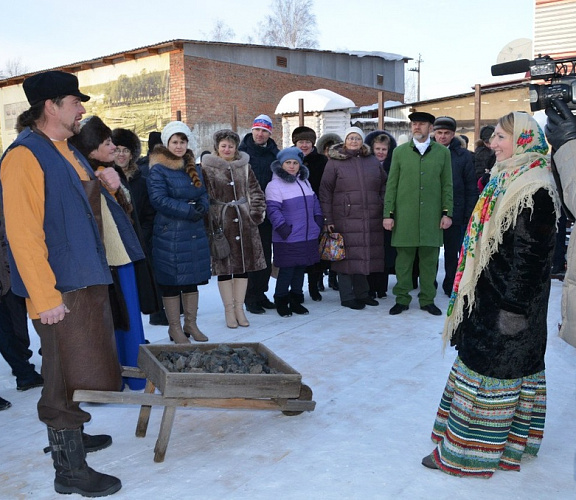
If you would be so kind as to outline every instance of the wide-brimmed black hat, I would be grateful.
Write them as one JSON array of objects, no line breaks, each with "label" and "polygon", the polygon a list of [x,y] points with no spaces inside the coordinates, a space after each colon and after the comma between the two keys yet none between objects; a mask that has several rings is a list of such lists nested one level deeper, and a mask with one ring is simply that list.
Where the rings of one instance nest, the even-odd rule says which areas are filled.
[{"label": "wide-brimmed black hat", "polygon": [[431,114],[426,112],[417,111],[408,115],[409,120],[412,122],[416,121],[421,122],[428,122],[432,124],[434,124],[435,118],[435,116]]},{"label": "wide-brimmed black hat", "polygon": [[90,96],[84,94],[79,91],[78,79],[75,75],[61,71],[49,71],[33,75],[24,80],[23,87],[29,103],[32,106],[48,99],[53,99],[57,97],[70,95],[78,97],[84,102],[89,100]]}]

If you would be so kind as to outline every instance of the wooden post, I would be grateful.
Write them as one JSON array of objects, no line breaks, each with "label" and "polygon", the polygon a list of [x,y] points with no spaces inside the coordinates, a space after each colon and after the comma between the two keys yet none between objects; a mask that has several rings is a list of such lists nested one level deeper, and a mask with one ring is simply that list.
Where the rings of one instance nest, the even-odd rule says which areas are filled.
[{"label": "wooden post", "polygon": [[378,129],[380,130],[384,130],[385,125],[384,124],[384,92],[379,90],[378,95]]},{"label": "wooden post", "polygon": [[181,121],[181,112],[179,109],[176,113],[176,119],[177,121]]},{"label": "wooden post", "polygon": [[475,142],[479,138],[480,134],[481,107],[481,88],[480,84],[475,84],[475,92],[474,103],[475,101],[474,110],[474,128]]},{"label": "wooden post", "polygon": [[298,101],[298,105],[299,111],[298,109],[299,117],[299,126],[304,126],[304,99],[300,98]]},{"label": "wooden post", "polygon": [[235,105],[233,105],[232,110],[232,130],[235,132],[237,132],[238,128],[237,119],[237,106]]}]

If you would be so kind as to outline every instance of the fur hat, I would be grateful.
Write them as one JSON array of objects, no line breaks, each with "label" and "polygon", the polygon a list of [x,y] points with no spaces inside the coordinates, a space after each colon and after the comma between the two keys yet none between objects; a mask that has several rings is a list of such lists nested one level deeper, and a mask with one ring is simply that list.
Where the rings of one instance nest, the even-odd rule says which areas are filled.
[{"label": "fur hat", "polygon": [[344,142],[348,136],[352,133],[355,133],[361,136],[363,142],[365,138],[365,135],[363,131],[358,127],[353,126],[348,128],[347,128],[344,135]]},{"label": "fur hat", "polygon": [[237,133],[230,129],[223,129],[215,132],[213,136],[214,149],[217,153],[219,144],[222,140],[226,139],[235,143],[237,149],[240,143],[240,138]]},{"label": "fur hat", "polygon": [[132,156],[132,160],[135,161],[140,157],[141,151],[141,144],[140,140],[135,133],[130,130],[121,128],[117,128],[112,131],[112,142],[117,146],[121,146],[126,148],[130,150]]},{"label": "fur hat", "polygon": [[161,135],[161,133],[157,131],[153,131],[149,133],[148,140],[148,151],[152,151],[157,144],[162,144]]},{"label": "fur hat", "polygon": [[488,126],[483,126],[480,130],[480,139],[485,142],[489,141],[495,130],[495,127],[491,125],[486,125]]},{"label": "fur hat", "polygon": [[181,133],[185,135],[190,143],[191,139],[192,133],[190,129],[186,124],[181,121],[171,121],[162,129],[161,136],[162,143],[166,148],[170,139],[173,135],[177,133]]},{"label": "fur hat", "polygon": [[302,168],[304,157],[303,152],[299,148],[295,147],[290,147],[282,150],[277,154],[277,159],[281,166],[286,161],[290,159],[297,160]]},{"label": "fur hat", "polygon": [[257,116],[254,121],[253,123],[252,130],[256,128],[260,128],[266,130],[268,130],[271,134],[272,132],[273,126],[271,118],[268,115],[262,114],[258,116]]},{"label": "fur hat", "polygon": [[91,152],[97,149],[105,141],[109,138],[111,138],[112,132],[110,128],[97,116],[89,116],[81,121],[81,128],[79,133],[71,137],[69,140],[82,154],[86,159]]},{"label": "fur hat", "polygon": [[310,141],[314,145],[316,141],[317,137],[315,131],[308,127],[304,126],[296,127],[292,133],[292,141],[295,146],[299,140],[303,140]]},{"label": "fur hat", "polygon": [[445,116],[436,118],[434,122],[434,130],[448,130],[454,132],[456,131],[457,125],[456,121],[451,117]]},{"label": "fur hat", "polygon": [[325,133],[317,140],[316,147],[319,153],[324,154],[324,150],[327,144],[331,146],[338,143],[342,143],[342,138],[338,134],[334,133]]},{"label": "fur hat", "polygon": [[421,122],[427,122],[433,124],[435,120],[435,116],[429,113],[425,112],[420,112],[416,111],[408,115],[409,120],[412,122],[416,121]]}]

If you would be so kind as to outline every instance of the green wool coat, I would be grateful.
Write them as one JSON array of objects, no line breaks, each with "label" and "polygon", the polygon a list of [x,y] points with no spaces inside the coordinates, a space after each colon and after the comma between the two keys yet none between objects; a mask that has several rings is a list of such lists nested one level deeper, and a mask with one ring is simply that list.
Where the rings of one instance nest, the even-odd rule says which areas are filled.
[{"label": "green wool coat", "polygon": [[384,207],[384,218],[394,218],[394,227],[392,233],[392,247],[440,247],[443,243],[443,232],[439,225],[444,211],[452,217],[453,203],[453,191],[450,149],[432,141],[424,155],[420,155],[412,140],[394,149],[387,185]]}]

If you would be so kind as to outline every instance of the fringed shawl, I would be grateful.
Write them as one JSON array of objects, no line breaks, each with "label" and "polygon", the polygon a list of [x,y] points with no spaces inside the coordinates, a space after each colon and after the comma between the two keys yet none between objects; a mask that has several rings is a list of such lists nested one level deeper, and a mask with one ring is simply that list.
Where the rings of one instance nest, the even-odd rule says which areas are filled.
[{"label": "fringed shawl", "polygon": [[519,213],[526,208],[533,209],[533,194],[543,188],[547,190],[554,201],[556,212],[559,217],[560,204],[547,155],[548,147],[542,131],[535,120],[526,113],[514,112],[514,132],[515,150],[512,157],[495,164],[491,171],[490,180],[481,194],[468,224],[461,251],[452,293],[450,299],[443,334],[444,346],[448,343],[464,316],[465,306],[469,311],[474,307],[476,285],[482,272],[501,243],[505,232],[515,225]]}]

